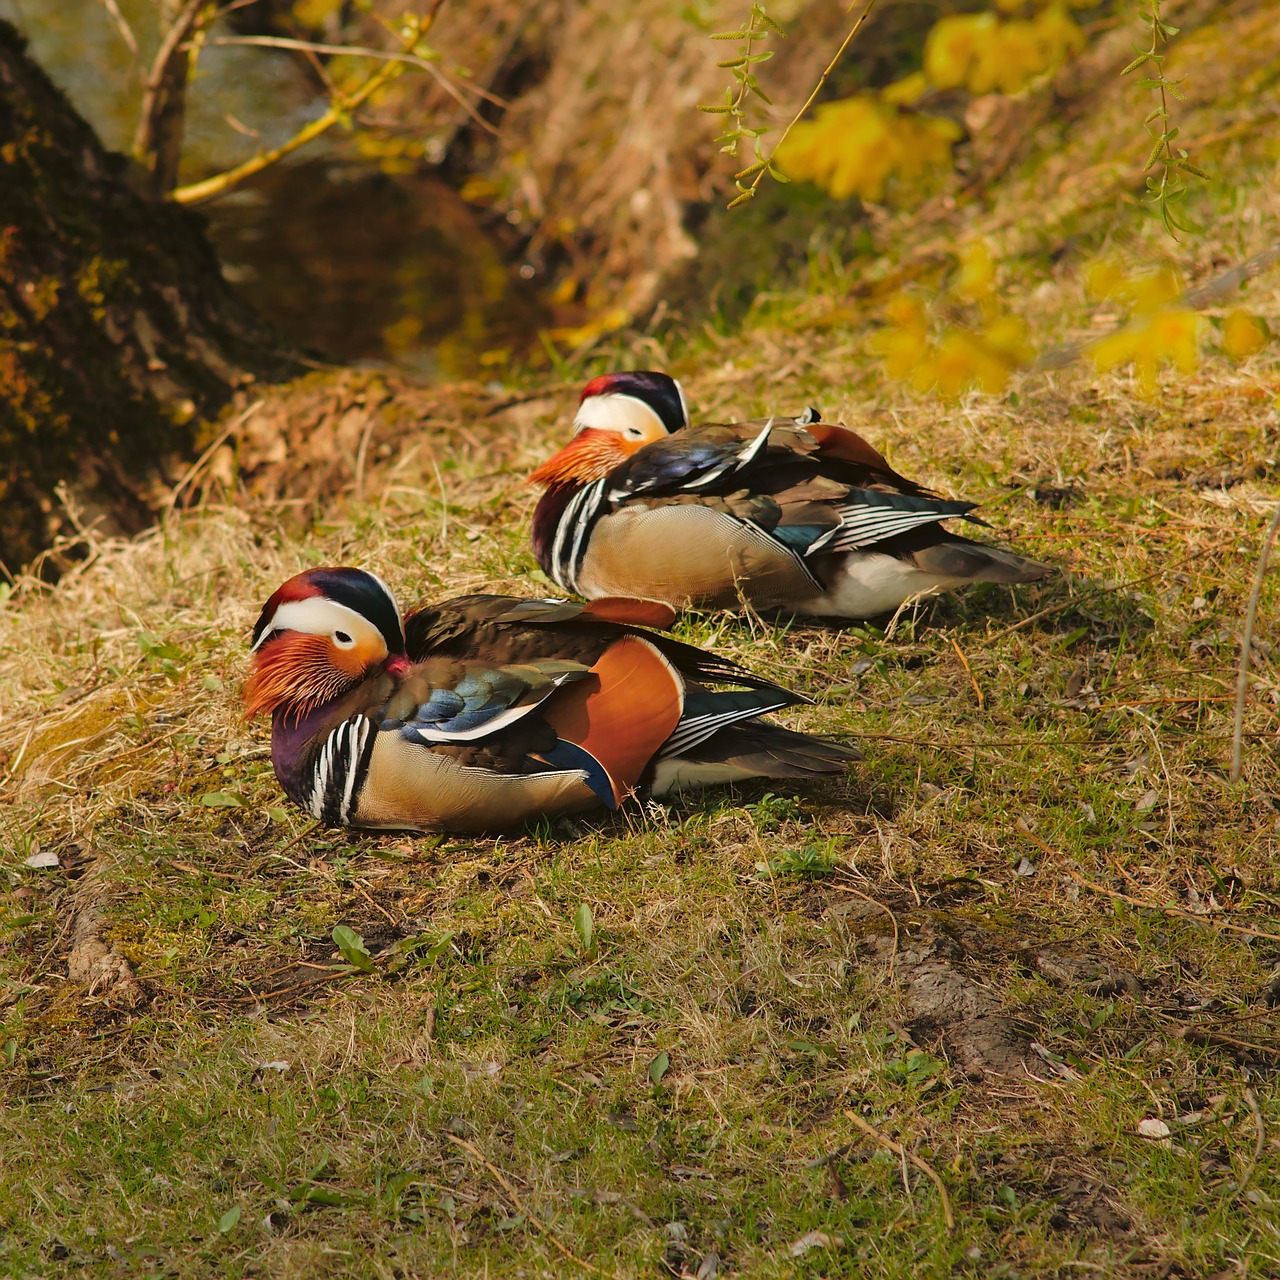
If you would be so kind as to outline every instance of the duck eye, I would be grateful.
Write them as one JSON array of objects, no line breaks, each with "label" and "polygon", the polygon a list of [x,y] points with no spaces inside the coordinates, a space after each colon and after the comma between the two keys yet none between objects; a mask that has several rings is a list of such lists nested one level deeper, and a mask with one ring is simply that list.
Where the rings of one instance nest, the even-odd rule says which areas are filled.
[{"label": "duck eye", "polygon": [[355,642],[352,636],[341,630],[336,630],[333,634],[333,641],[341,648],[348,649],[354,647]]}]

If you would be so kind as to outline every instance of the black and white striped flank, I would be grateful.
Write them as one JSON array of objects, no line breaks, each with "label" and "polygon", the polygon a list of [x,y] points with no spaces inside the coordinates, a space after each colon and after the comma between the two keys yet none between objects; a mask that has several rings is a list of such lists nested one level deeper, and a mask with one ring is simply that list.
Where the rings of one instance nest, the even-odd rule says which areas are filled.
[{"label": "black and white striped flank", "polygon": [[367,717],[360,715],[344,722],[331,732],[322,747],[315,766],[308,806],[314,817],[327,825],[350,825],[352,813],[366,776],[376,734],[373,723]]},{"label": "black and white striped flank", "polygon": [[551,548],[549,569],[551,577],[564,589],[579,593],[578,576],[593,527],[608,505],[604,492],[605,480],[601,479],[585,487],[574,496],[559,519]]}]

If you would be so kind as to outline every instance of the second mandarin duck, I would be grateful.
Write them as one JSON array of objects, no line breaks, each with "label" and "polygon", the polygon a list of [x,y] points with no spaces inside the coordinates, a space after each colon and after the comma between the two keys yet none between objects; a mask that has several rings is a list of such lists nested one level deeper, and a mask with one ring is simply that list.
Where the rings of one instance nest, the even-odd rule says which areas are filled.
[{"label": "second mandarin duck", "polygon": [[908,600],[981,582],[1026,583],[1046,577],[1049,566],[949,531],[943,521],[974,518],[974,503],[944,499],[896,472],[873,446],[848,427],[823,422],[812,408],[798,417],[690,427],[681,386],[662,372],[632,371],[599,376],[584,389],[571,442],[530,475],[530,482],[546,489],[534,512],[531,541],[540,566],[559,586],[588,598],[621,595],[662,601],[676,607],[777,610],[816,616],[863,619],[895,610]]}]

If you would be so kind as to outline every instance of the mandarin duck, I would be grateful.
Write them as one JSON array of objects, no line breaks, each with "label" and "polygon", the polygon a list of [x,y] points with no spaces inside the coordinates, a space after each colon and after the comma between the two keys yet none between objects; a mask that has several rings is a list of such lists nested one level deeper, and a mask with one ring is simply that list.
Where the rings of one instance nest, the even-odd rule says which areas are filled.
[{"label": "mandarin duck", "polygon": [[266,601],[252,635],[252,669],[243,691],[247,715],[271,714],[273,770],[289,798],[327,825],[464,832],[507,829],[540,817],[616,808],[631,794],[663,795],[691,787],[755,777],[805,777],[842,772],[858,754],[849,747],[770,724],[762,715],[807,700],[722,658],[648,629],[673,622],[673,610],[653,602],[612,599],[583,603],[476,595],[421,609],[403,618],[391,592],[377,576],[355,567],[312,569],[290,578]]},{"label": "mandarin duck", "polygon": [[972,513],[976,503],[944,499],[894,471],[876,449],[848,427],[824,422],[812,407],[798,417],[690,427],[682,389],[673,378],[651,370],[606,374],[588,383],[581,397],[572,441],[528,477],[545,490],[534,512],[531,541],[540,566],[560,587],[586,597],[625,596],[656,600],[678,607],[775,610],[859,620],[895,610],[908,600],[979,582],[1022,583],[1044,578],[1050,567],[948,531],[941,522],[961,518],[982,524]]}]

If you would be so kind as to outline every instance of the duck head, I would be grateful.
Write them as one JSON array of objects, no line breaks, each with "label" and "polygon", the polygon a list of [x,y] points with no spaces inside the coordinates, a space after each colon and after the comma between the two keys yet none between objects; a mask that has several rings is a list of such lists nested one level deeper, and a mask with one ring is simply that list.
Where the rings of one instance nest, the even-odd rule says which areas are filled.
[{"label": "duck head", "polygon": [[587,484],[603,477],[640,449],[690,424],[681,384],[668,375],[655,371],[621,371],[596,377],[585,387],[574,423],[575,434],[571,442],[530,475],[528,482],[546,487],[562,484]]},{"label": "duck head", "polygon": [[286,707],[300,717],[346,693],[379,667],[407,664],[402,620],[396,600],[378,576],[355,567],[333,567],[308,570],[285,581],[265,603],[252,634],[252,671],[242,694],[249,717]]}]

